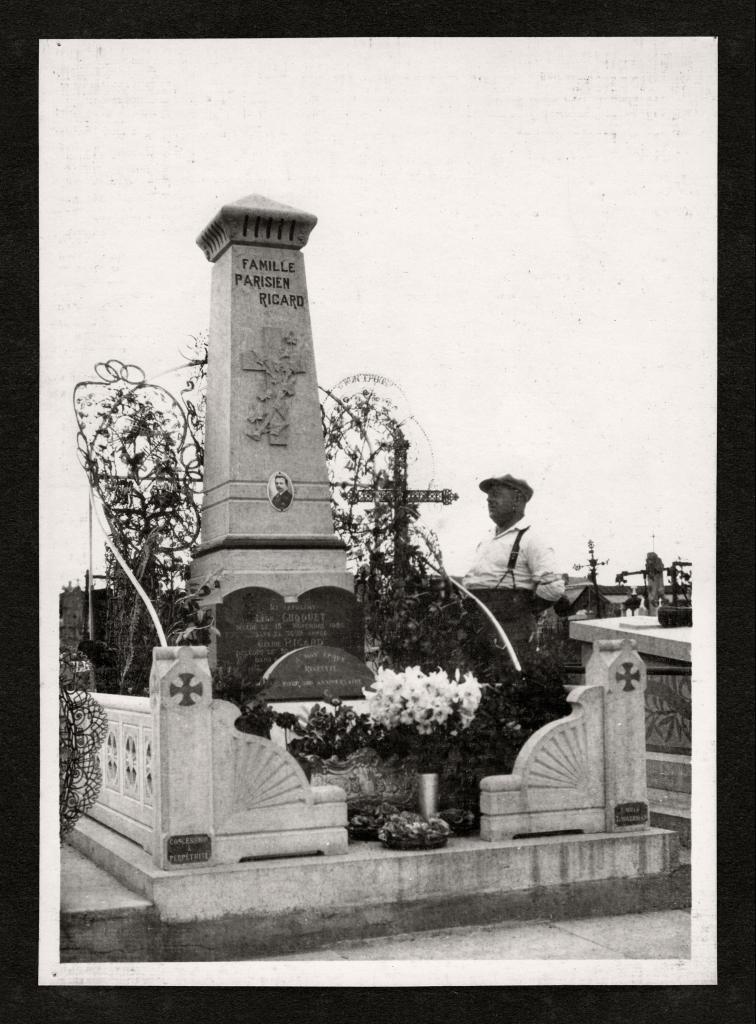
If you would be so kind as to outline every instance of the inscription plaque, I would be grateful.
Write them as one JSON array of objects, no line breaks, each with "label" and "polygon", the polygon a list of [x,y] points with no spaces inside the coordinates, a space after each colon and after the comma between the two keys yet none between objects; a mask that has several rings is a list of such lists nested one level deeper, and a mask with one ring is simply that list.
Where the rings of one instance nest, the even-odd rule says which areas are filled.
[{"label": "inscription plaque", "polygon": [[211,837],[205,834],[187,834],[189,835],[172,836],[167,839],[167,860],[173,864],[196,863],[209,861],[211,854]]},{"label": "inscription plaque", "polygon": [[265,673],[262,679],[269,684],[265,691],[267,699],[282,700],[303,700],[351,697],[363,698],[363,689],[371,686],[375,678],[371,670],[359,659],[345,651],[331,646],[308,646],[281,656]]},{"label": "inscription plaque", "polygon": [[622,804],[616,805],[614,815],[616,827],[628,826],[644,824],[648,821],[648,807],[646,803],[642,802],[630,802]]},{"label": "inscription plaque", "polygon": [[221,635],[217,639],[217,659],[220,666],[243,666],[249,682],[258,682],[269,667],[285,654],[306,647],[328,647],[339,648],[359,659],[363,658],[362,612],[353,595],[339,588],[323,587],[305,592],[296,603],[286,603],[280,595],[269,589],[252,587],[238,590],[227,596],[217,610],[216,623]]}]

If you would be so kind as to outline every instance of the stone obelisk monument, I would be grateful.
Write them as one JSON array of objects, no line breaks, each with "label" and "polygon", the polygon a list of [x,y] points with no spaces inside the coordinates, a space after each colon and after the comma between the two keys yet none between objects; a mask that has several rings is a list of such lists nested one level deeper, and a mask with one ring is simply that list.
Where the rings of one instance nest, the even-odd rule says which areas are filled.
[{"label": "stone obelisk monument", "polygon": [[[263,610],[283,613],[279,605],[295,603],[304,593],[319,588],[337,588],[336,598],[352,599],[353,579],[346,571],[345,549],[333,528],[302,247],[317,221],[315,216],[255,195],[224,206],[196,240],[213,267],[209,343],[204,494],[200,546],[191,571],[195,581],[212,572],[221,580],[214,599],[236,609],[225,623],[227,640],[246,621],[247,645],[260,647],[260,638],[249,622],[263,622]],[[225,599],[243,590],[245,606]],[[283,621],[280,645],[291,648]],[[322,623],[327,626],[327,609],[320,608]],[[327,628],[321,642],[334,640]]]}]

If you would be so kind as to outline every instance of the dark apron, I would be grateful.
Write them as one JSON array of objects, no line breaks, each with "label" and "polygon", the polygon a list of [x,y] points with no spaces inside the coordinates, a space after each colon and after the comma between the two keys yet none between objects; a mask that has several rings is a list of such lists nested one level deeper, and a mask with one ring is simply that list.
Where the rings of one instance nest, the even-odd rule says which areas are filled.
[{"label": "dark apron", "polygon": [[[525,590],[508,590],[474,589],[470,588],[471,592],[490,610],[503,629],[518,656],[526,649],[535,630],[536,620],[532,603],[533,593]],[[487,622],[490,639],[500,647],[501,641],[492,624]]]}]

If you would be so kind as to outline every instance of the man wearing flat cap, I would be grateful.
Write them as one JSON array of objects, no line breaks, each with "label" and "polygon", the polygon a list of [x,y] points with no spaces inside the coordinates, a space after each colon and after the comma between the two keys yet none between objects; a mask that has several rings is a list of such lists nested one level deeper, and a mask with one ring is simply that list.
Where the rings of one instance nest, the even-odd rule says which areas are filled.
[{"label": "man wearing flat cap", "polygon": [[486,495],[489,515],[495,525],[494,533],[479,544],[471,567],[463,580],[464,585],[486,604],[501,623],[516,652],[520,655],[535,631],[536,614],[558,601],[565,591],[564,581],[556,566],[554,551],[532,528],[525,516],[525,506],[533,495],[533,490],[525,480],[506,474],[482,480],[479,486]]}]

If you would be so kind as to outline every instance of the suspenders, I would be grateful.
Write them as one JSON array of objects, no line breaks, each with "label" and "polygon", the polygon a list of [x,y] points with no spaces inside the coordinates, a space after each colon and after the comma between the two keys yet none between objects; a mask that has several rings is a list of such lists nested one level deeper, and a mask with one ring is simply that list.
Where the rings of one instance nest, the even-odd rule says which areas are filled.
[{"label": "suspenders", "polygon": [[498,589],[506,576],[509,574],[512,578],[512,587],[514,590],[514,569],[518,559],[521,540],[523,535],[530,527],[528,526],[518,531],[510,553],[507,568],[493,589]]}]

